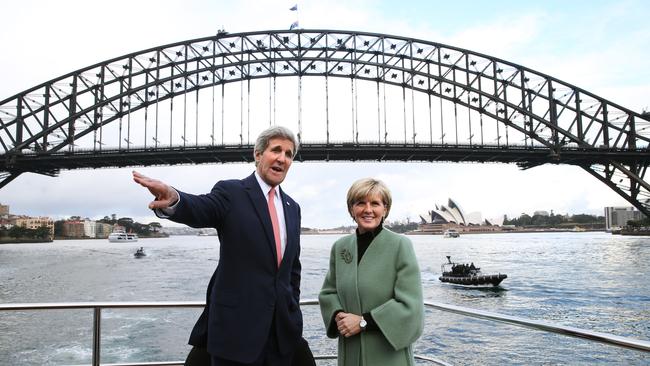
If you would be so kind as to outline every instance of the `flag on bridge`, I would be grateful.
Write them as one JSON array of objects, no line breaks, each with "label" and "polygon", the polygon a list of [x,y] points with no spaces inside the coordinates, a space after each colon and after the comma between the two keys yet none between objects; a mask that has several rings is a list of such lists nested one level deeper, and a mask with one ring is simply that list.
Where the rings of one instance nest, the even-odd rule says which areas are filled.
[{"label": "flag on bridge", "polygon": [[297,3],[293,5],[289,10],[296,13],[296,17],[294,22],[290,25],[290,30],[292,30],[298,28],[299,28],[298,6],[298,4]]}]

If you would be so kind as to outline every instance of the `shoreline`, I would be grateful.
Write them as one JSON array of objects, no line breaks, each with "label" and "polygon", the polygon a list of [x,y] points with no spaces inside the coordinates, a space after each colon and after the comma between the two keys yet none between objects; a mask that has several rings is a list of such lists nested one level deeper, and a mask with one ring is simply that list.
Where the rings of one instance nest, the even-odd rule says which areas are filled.
[{"label": "shoreline", "polygon": [[[476,234],[497,234],[520,233],[558,233],[573,232],[577,233],[592,232],[606,232],[606,229],[587,229],[579,231],[575,231],[571,229],[531,229],[527,230],[513,230],[491,231],[459,231],[459,235]],[[425,232],[411,231],[403,233],[406,235],[443,235],[443,232]]]},{"label": "shoreline", "polygon": [[34,244],[51,243],[55,240],[51,239],[49,240],[37,239],[25,239],[15,238],[17,239],[4,240],[0,240],[0,245],[5,244]]},{"label": "shoreline", "polygon": [[[83,237],[79,238],[71,237],[55,237],[49,240],[35,239],[25,239],[19,238],[8,240],[0,240],[0,245],[5,244],[43,244],[52,243],[55,241],[81,240],[106,240],[108,243],[108,238],[97,238]],[[170,235],[162,235],[160,236],[151,236],[139,237],[139,239],[166,238]]]}]

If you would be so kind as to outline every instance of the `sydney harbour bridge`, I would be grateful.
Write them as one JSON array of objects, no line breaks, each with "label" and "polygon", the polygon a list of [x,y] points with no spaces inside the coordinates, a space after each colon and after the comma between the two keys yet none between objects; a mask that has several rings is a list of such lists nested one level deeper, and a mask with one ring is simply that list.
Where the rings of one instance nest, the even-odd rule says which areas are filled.
[{"label": "sydney harbour bridge", "polygon": [[472,51],[428,41],[382,34],[350,31],[300,29],[291,31],[263,31],[231,34],[221,31],[215,36],[179,42],[128,54],[71,72],[0,101],[0,189],[24,172],[56,176],[60,170],[90,168],[237,162],[253,161],[252,148],[258,132],[271,125],[282,124],[295,131],[301,144],[297,161],[425,161],[513,163],[524,169],[546,164],[569,164],[584,169],[650,217],[650,185],[645,178],[650,159],[650,115],[640,114],[568,83],[517,64]]}]

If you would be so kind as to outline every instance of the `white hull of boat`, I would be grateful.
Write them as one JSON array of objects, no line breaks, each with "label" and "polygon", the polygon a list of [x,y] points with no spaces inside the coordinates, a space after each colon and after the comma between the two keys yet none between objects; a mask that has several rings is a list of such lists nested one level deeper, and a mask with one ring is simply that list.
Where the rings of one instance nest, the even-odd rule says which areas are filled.
[{"label": "white hull of boat", "polygon": [[111,233],[108,238],[109,242],[137,242],[139,237],[135,234],[119,233]]}]

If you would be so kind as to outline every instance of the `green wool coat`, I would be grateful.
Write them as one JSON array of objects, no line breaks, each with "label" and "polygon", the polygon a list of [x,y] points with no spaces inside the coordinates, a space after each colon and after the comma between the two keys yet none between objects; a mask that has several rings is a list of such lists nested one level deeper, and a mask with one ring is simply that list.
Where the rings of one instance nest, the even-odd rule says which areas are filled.
[{"label": "green wool coat", "polygon": [[[333,338],[338,337],[338,366],[410,366],[415,364],[413,356],[412,344],[422,333],[424,316],[422,290],[419,267],[410,240],[403,235],[399,235],[384,228],[374,239],[358,264],[357,238],[355,234],[343,237],[336,241],[331,249],[329,269],[319,296],[321,311],[328,337]],[[359,314],[370,312],[381,331],[369,330],[348,338],[339,335],[336,325],[331,319],[338,310],[350,313]]]}]

